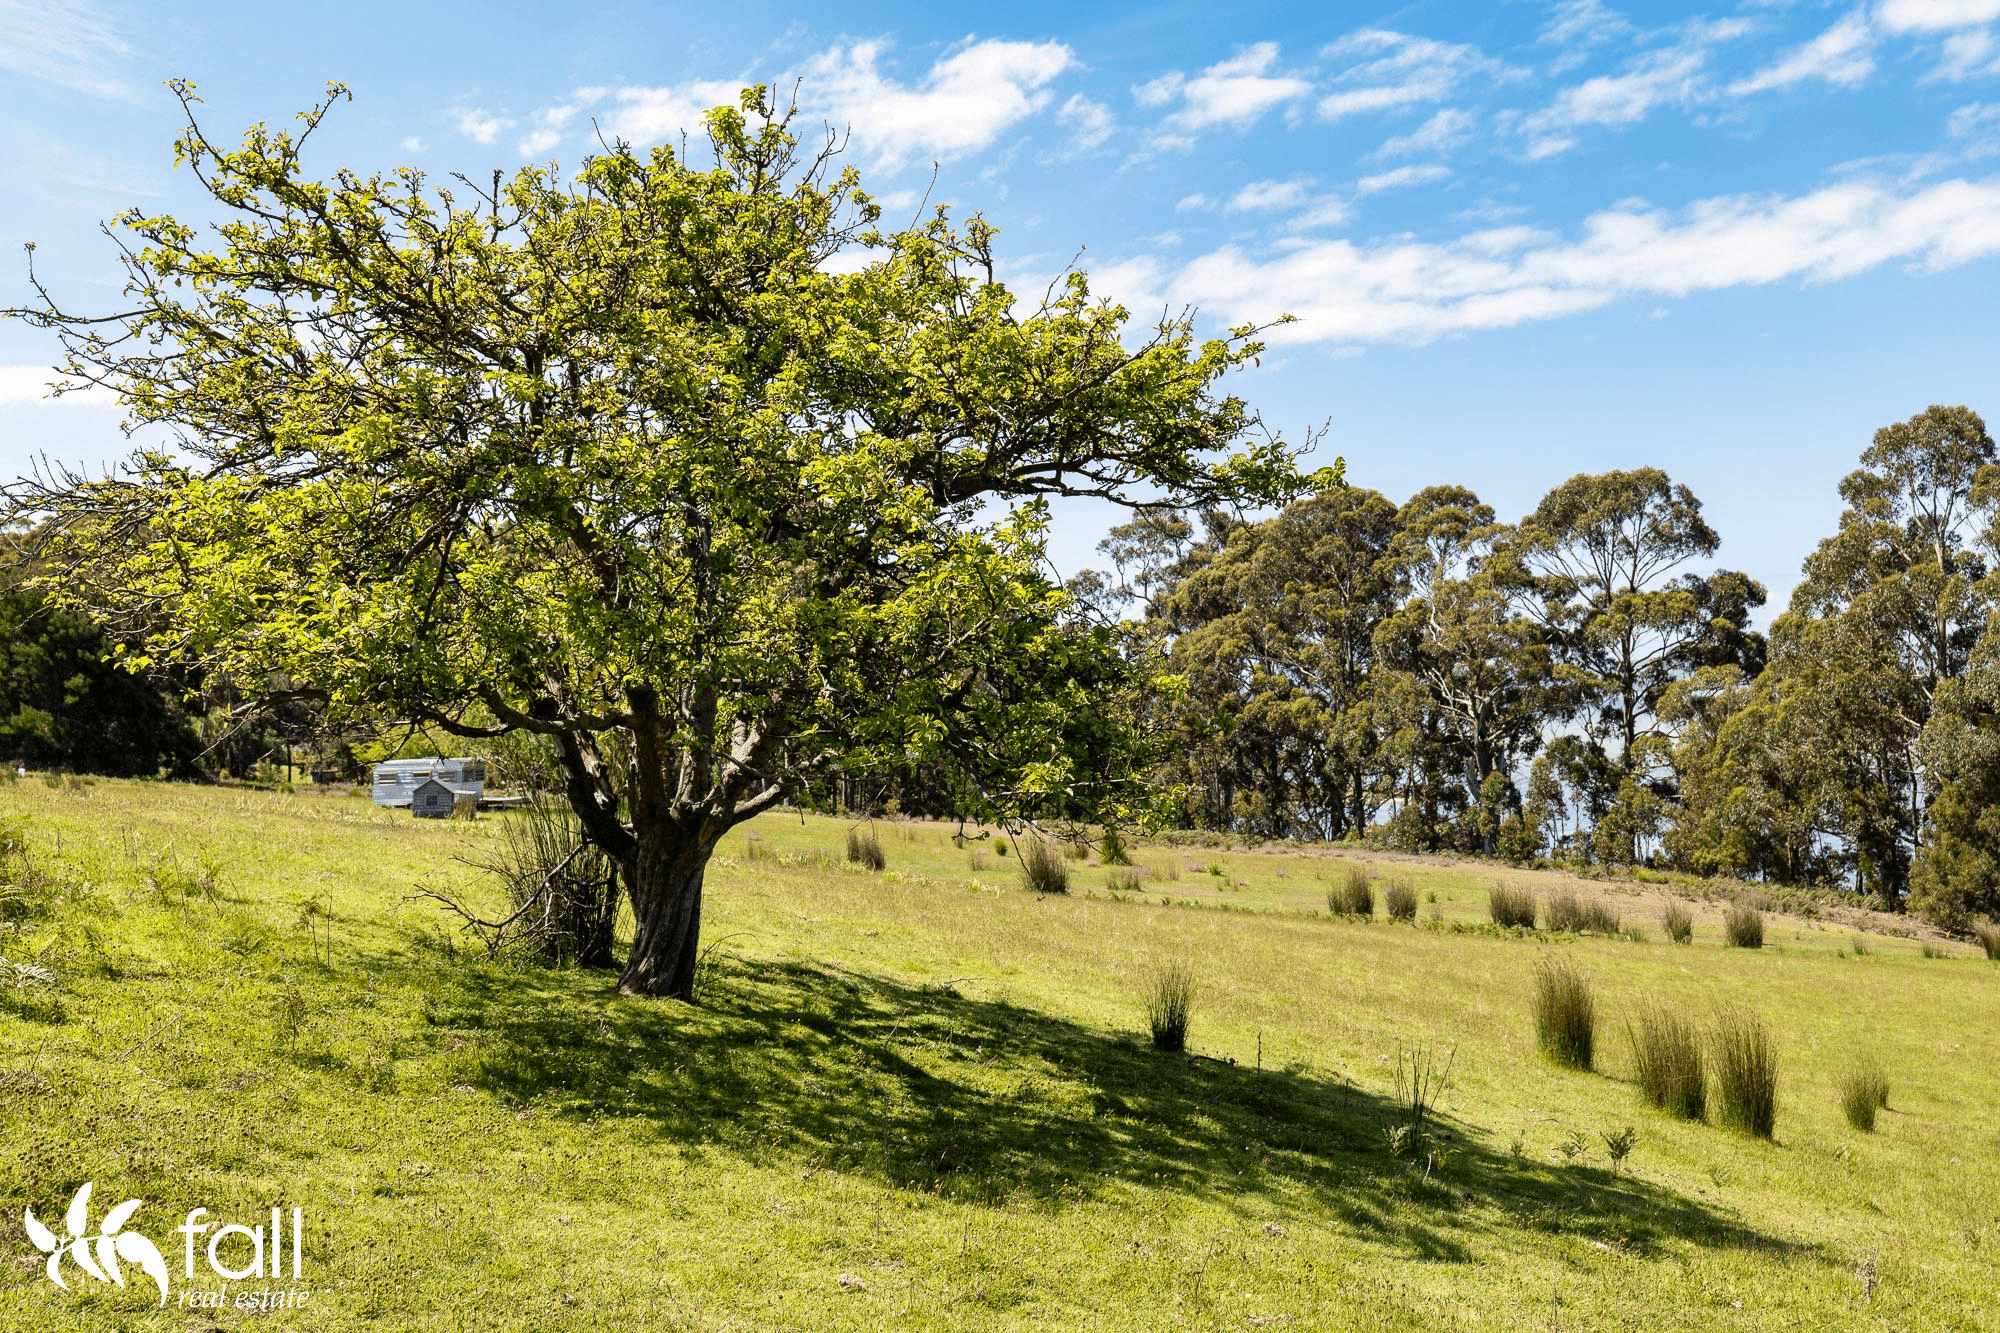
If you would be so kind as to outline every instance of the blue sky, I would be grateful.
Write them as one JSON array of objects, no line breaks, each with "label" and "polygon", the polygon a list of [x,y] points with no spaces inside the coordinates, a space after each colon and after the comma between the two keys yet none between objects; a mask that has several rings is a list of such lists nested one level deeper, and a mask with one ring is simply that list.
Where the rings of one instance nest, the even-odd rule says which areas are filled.
[{"label": "blue sky", "polygon": [[[932,5],[539,5],[149,6],[0,0],[0,256],[0,305],[25,298],[24,240],[61,297],[81,309],[113,306],[117,276],[98,222],[131,205],[205,215],[168,151],[179,120],[163,79],[195,79],[212,134],[290,116],[334,78],[353,88],[312,165],[485,173],[533,159],[576,162],[600,132],[644,143],[675,135],[746,80],[793,85],[808,116],[851,129],[850,155],[891,208],[914,210],[923,195],[998,223],[1012,281],[1038,286],[1073,257],[1137,313],[1193,305],[1214,323],[1299,315],[1237,387],[1289,438],[1323,426],[1356,481],[1400,498],[1433,481],[1469,484],[1512,519],[1574,471],[1656,464],[1693,487],[1724,538],[1723,561],[1761,577],[1781,604],[1803,556],[1837,519],[1836,487],[1876,428],[1942,401],[2000,414],[1995,260],[2000,259],[2000,0],[1615,7],[1597,0],[1372,7],[1186,3],[962,9]],[[82,397],[43,402],[47,335],[0,324],[0,471],[16,474],[36,455],[99,461],[123,452],[114,409]],[[1063,513],[1057,561],[1086,564],[1106,516],[1078,509]]]}]

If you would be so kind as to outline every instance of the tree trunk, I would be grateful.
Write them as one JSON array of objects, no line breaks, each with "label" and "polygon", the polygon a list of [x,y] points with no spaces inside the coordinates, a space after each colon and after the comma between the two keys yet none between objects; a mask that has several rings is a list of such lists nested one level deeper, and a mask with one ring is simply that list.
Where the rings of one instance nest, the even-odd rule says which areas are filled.
[{"label": "tree trunk", "polygon": [[618,986],[621,994],[663,996],[692,1002],[699,937],[702,892],[706,866],[716,840],[678,827],[656,832],[640,831],[637,851],[625,869],[636,925],[632,948]]}]

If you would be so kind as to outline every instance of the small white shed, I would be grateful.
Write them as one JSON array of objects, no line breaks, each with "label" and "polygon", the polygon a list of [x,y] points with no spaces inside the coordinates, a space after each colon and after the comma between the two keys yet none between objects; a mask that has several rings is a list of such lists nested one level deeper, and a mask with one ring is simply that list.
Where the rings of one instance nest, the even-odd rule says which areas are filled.
[{"label": "small white shed", "polygon": [[457,793],[443,782],[435,778],[425,780],[413,789],[410,796],[411,809],[415,816],[421,818],[448,818],[453,814]]}]

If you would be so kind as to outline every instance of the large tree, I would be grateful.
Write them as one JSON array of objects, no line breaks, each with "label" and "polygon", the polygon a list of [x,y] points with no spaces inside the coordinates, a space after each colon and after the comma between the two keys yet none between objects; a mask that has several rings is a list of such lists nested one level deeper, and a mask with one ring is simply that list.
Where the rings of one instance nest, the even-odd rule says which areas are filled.
[{"label": "large tree", "polygon": [[707,860],[723,832],[834,771],[948,763],[986,811],[1100,815],[1126,792],[1127,716],[1104,702],[1130,671],[1107,633],[1074,623],[1040,559],[1046,495],[1093,496],[1168,506],[1269,502],[1303,490],[1290,450],[1215,382],[1258,352],[1254,328],[1200,342],[1187,318],[1167,319],[1128,343],[1128,316],[1071,272],[1036,305],[997,280],[992,227],[934,216],[893,235],[832,145],[806,152],[761,88],[708,116],[709,160],[613,145],[567,180],[542,167],[440,190],[417,174],[308,176],[300,154],[341,90],[335,88],[294,134],[253,127],[238,150],[216,145],[191,116],[176,149],[223,213],[213,241],[174,217],[129,213],[116,221],[131,303],[108,314],[72,313],[43,290],[25,317],[62,335],[67,375],[115,390],[136,426],[175,434],[109,478],[63,477],[13,488],[15,513],[41,519],[54,594],[131,635],[135,660],[193,663],[316,696],[334,717],[399,715],[472,739],[520,730],[550,737],[582,829],[622,870],[637,920],[621,990],[690,997]]},{"label": "large tree", "polygon": [[[1541,725],[1557,706],[1545,638],[1529,619],[1516,613],[1517,587],[1510,585],[1511,563],[1492,559],[1495,543],[1507,536],[1490,506],[1463,487],[1435,486],[1420,491],[1401,507],[1389,556],[1403,599],[1375,634],[1381,669],[1406,674],[1415,688],[1396,692],[1396,698],[1417,704],[1418,728],[1444,749],[1464,791],[1462,807],[1482,814],[1480,796],[1497,773],[1499,788],[1511,794],[1511,775],[1519,761],[1535,752]],[[1487,817],[1475,834],[1477,850],[1494,852],[1497,826]]]},{"label": "large tree", "polygon": [[1153,602],[1153,629],[1170,643],[1168,663],[1187,684],[1178,719],[1184,743],[1175,750],[1168,772],[1205,790],[1211,819],[1266,835],[1336,838],[1365,830],[1380,799],[1370,792],[1380,744],[1370,692],[1376,627],[1394,604],[1385,553],[1394,531],[1395,507],[1370,489],[1342,488],[1298,502],[1263,523],[1219,526],[1205,545],[1175,567],[1176,578]]}]

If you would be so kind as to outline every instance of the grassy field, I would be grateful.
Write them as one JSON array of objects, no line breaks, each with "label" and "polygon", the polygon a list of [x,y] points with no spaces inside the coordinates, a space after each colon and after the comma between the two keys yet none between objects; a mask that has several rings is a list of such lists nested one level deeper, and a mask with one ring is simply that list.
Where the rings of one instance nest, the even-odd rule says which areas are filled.
[{"label": "grassy field", "polygon": [[[494,904],[478,861],[502,821],[419,822],[351,798],[115,783],[55,789],[33,779],[0,787],[0,815],[17,833],[0,955],[54,967],[58,986],[0,989],[0,1200],[12,1221],[0,1319],[4,1329],[1744,1328],[1992,1328],[2000,1319],[1998,969],[1966,947],[1885,935],[1871,919],[1771,915],[1762,950],[1723,947],[1720,902],[1697,902],[1693,944],[1668,944],[1656,920],[1665,890],[1461,864],[1263,849],[1136,847],[1140,886],[1112,891],[1114,868],[1076,862],[1068,896],[1030,894],[992,842],[960,849],[939,825],[879,824],[886,871],[849,867],[840,822],[775,813],[728,837],[710,877],[700,1004],[617,999],[606,973],[515,970],[484,962],[420,887]],[[1775,1140],[1669,1118],[1638,1098],[1623,1026],[1643,1003],[1748,1006],[1772,1028],[1781,1063]],[[309,1288],[294,1310],[182,1309],[181,1255],[178,1220],[198,1206],[220,1222],[304,1209],[303,1278],[229,1283],[228,1296]],[[53,1225],[85,1180],[103,1207],[143,1199],[131,1227],[156,1239],[175,1277],[167,1309],[143,1276],[122,1291],[69,1269],[70,1292],[52,1286],[20,1223],[24,1206]],[[1563,1070],[1538,1054],[1528,1004],[1537,960],[1560,956],[1592,978],[1600,1015],[1597,1072]],[[1600,895],[1644,938],[1550,935],[1484,925],[1494,882]],[[1353,860],[1411,880],[1421,900],[1416,924],[1331,917],[1325,892]],[[1152,1050],[1142,1008],[1152,968],[1186,960],[1199,978],[1187,1057]],[[1434,1133],[1399,1141],[1398,1070],[1414,1058],[1450,1069]],[[1890,1100],[1870,1134],[1842,1117],[1840,1079],[1869,1061],[1887,1074]],[[1609,1161],[1605,1135],[1637,1131],[1624,1163]]]}]

